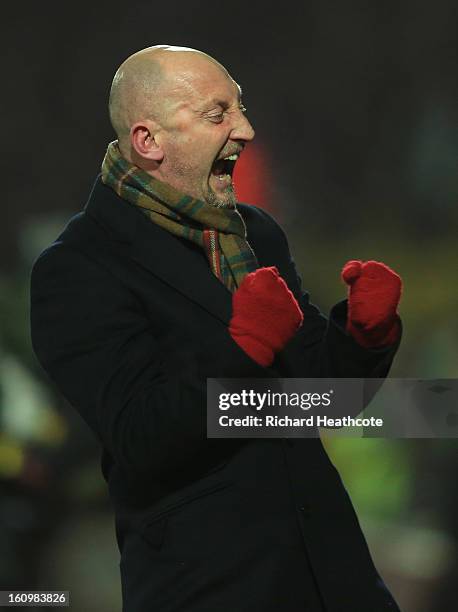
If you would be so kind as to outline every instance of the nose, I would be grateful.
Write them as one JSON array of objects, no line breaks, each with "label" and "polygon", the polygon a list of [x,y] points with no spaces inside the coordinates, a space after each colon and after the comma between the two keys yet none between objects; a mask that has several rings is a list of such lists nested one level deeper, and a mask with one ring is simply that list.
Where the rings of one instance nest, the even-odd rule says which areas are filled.
[{"label": "nose", "polygon": [[246,117],[240,110],[237,114],[237,119],[235,120],[231,134],[231,140],[239,140],[249,142],[253,139],[255,135],[255,131]]}]

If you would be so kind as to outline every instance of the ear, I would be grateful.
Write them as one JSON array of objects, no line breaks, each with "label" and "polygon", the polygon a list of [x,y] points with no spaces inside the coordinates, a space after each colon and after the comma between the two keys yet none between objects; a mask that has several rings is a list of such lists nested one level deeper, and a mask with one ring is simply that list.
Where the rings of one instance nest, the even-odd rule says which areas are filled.
[{"label": "ear", "polygon": [[134,123],[130,130],[130,139],[132,147],[141,158],[157,162],[161,162],[164,156],[164,153],[161,147],[157,142],[155,136],[157,131],[157,127],[153,121],[147,120]]}]

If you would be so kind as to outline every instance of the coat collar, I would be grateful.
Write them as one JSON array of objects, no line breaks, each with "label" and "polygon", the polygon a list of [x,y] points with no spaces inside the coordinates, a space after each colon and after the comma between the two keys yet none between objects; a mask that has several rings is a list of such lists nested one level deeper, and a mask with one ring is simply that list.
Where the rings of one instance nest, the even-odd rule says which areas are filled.
[{"label": "coat collar", "polygon": [[[204,253],[196,246],[171,234],[153,223],[138,209],[118,196],[111,188],[103,184],[99,175],[85,207],[85,212],[103,226],[113,241],[123,243],[129,257],[206,310],[227,325],[232,315],[232,294],[209,270],[209,266]],[[253,243],[249,227],[247,227],[251,247],[258,253],[257,245]],[[273,265],[260,261],[260,265]],[[244,217],[243,210],[238,208]]]}]

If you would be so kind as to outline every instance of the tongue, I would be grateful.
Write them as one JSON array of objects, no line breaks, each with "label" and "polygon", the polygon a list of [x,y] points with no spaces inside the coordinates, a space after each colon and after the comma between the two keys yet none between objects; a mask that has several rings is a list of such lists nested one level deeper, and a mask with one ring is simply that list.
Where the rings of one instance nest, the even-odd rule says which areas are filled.
[{"label": "tongue", "polygon": [[221,175],[225,174],[225,164],[224,160],[218,160],[213,164],[212,173],[215,175]]}]

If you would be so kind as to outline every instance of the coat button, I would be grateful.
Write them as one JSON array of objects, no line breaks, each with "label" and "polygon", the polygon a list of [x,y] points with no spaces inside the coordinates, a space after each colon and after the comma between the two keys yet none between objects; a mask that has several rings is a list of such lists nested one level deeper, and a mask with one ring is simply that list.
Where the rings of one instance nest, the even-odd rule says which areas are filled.
[{"label": "coat button", "polygon": [[302,505],[298,507],[298,510],[306,517],[310,517],[311,515],[310,510],[306,505]]}]

